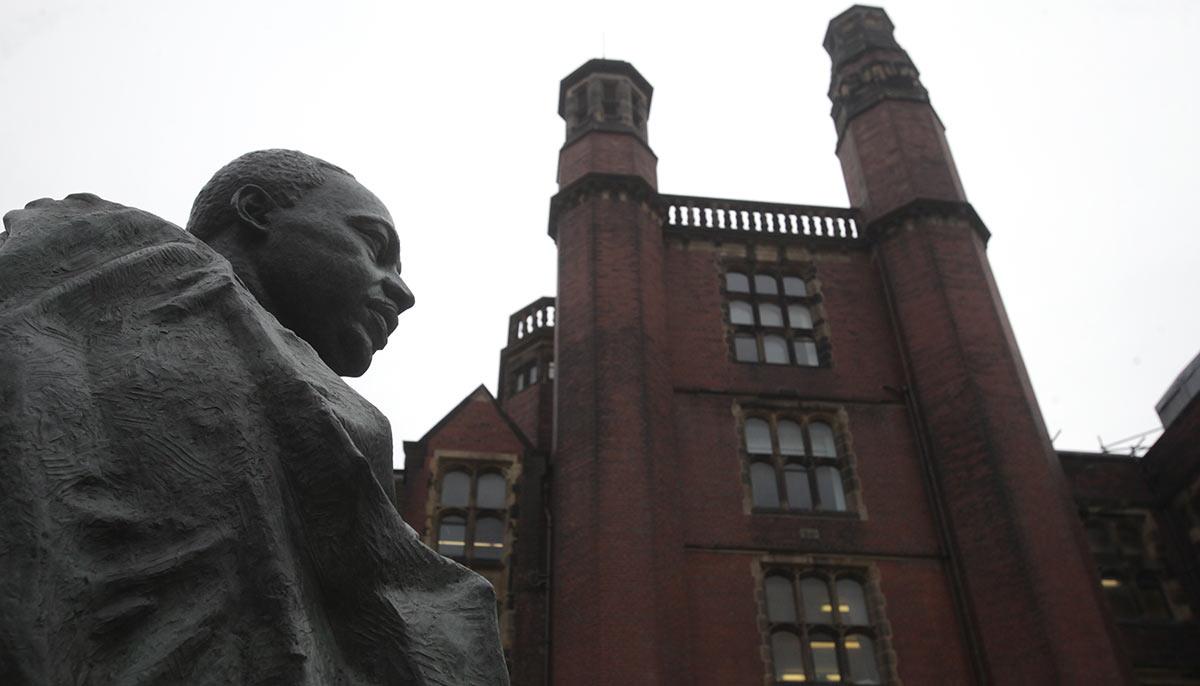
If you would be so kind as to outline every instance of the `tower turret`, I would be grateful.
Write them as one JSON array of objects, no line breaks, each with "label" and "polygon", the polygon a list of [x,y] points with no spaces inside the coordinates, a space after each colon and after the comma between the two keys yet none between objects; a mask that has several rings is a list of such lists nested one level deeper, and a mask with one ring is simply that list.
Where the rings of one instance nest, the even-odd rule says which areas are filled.
[{"label": "tower turret", "polygon": [[939,120],[910,58],[894,39],[892,23],[882,9],[856,5],[832,20],[824,43],[833,61],[830,92],[842,166],[851,203],[863,213],[897,338],[906,381],[902,392],[921,435],[917,441],[930,474],[931,499],[942,521],[944,555],[961,611],[959,618],[972,649],[977,679],[985,683],[1128,683],[1129,670],[1116,647],[1115,629],[1103,610],[1098,577],[1084,548],[1083,537],[987,259],[988,230],[967,202]]},{"label": "tower turret", "polygon": [[656,186],[656,158],[649,146],[647,126],[653,89],[643,76],[629,63],[617,60],[591,59],[561,81],[558,110],[566,125],[566,139],[560,154],[558,181],[560,188],[567,186],[585,173],[594,172],[640,176],[652,186]]}]

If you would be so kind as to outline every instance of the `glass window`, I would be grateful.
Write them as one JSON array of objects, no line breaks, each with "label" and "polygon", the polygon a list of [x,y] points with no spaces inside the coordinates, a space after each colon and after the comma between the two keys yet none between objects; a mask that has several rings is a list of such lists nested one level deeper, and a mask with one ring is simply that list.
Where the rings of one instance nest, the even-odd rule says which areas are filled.
[{"label": "glass window", "polygon": [[1143,572],[1137,575],[1137,591],[1142,611],[1142,616],[1147,619],[1166,620],[1173,619],[1157,575],[1151,572]]},{"label": "glass window", "polygon": [[837,455],[833,431],[829,425],[821,422],[814,422],[809,425],[809,433],[812,444],[813,451],[813,455],[817,457],[836,457]]},{"label": "glass window", "polygon": [[754,507],[771,508],[778,508],[780,503],[774,468],[769,464],[761,462],[756,462],[751,465],[750,471],[752,500]]},{"label": "glass window", "polygon": [[837,656],[837,640],[834,635],[826,632],[817,631],[810,634],[810,644],[812,652],[815,677],[818,682],[837,682],[841,680]]},{"label": "glass window", "polygon": [[818,492],[818,508],[823,510],[844,511],[846,508],[840,473],[834,466],[821,466],[815,470]]},{"label": "glass window", "polygon": [[468,503],[470,483],[470,476],[464,471],[452,471],[444,474],[441,491],[441,505],[445,507],[466,507]]},{"label": "glass window", "polygon": [[739,335],[735,337],[735,353],[737,361],[758,362],[757,342],[756,337],[752,336]]},{"label": "glass window", "polygon": [[493,517],[480,517],[476,520],[474,542],[474,559],[494,560],[499,559],[503,556],[503,525],[500,519]]},{"label": "glass window", "polygon": [[874,655],[874,643],[868,636],[860,634],[848,634],[844,642],[847,658],[848,682],[854,684],[880,684],[881,682]]},{"label": "glass window", "polygon": [[865,626],[869,624],[869,620],[865,601],[865,597],[862,585],[858,581],[848,578],[844,578],[837,581],[836,588],[838,599],[838,611],[841,622],[845,625],[856,626]]},{"label": "glass window", "polygon": [[776,327],[783,327],[783,322],[782,311],[778,305],[767,303],[761,303],[759,307],[760,324],[763,326]]},{"label": "glass window", "polygon": [[788,313],[789,323],[792,328],[799,329],[812,329],[813,323],[810,309],[804,305],[792,304],[788,306]]},{"label": "glass window", "polygon": [[815,343],[809,340],[798,340],[793,342],[798,366],[819,366],[819,360]]},{"label": "glass window", "polygon": [[790,509],[811,510],[812,506],[811,488],[809,482],[807,470],[801,466],[790,464],[784,468],[786,495]]},{"label": "glass window", "polygon": [[832,608],[826,583],[823,579],[812,577],[807,577],[801,580],[801,594],[804,606],[805,622],[819,624],[827,624],[832,623]]},{"label": "glass window", "polygon": [[775,680],[782,682],[805,682],[807,678],[804,670],[800,639],[794,633],[783,631],[772,634],[771,639],[771,650],[775,673]]},{"label": "glass window", "polygon": [[789,364],[787,348],[785,340],[779,336],[763,336],[763,342],[764,358],[767,363],[778,364]]},{"label": "glass window", "polygon": [[442,517],[438,537],[438,552],[445,556],[453,557],[462,556],[465,549],[466,525],[464,517],[454,515]]},{"label": "glass window", "polygon": [[789,578],[778,576],[770,576],[764,582],[768,620],[772,622],[792,622],[796,621],[795,606],[792,583]]},{"label": "glass window", "polygon": [[735,272],[728,272],[726,275],[726,289],[728,292],[747,293],[750,291],[748,277],[744,274]]},{"label": "glass window", "polygon": [[807,289],[804,281],[797,277],[785,276],[783,279],[784,291],[787,296],[802,297],[807,296]]},{"label": "glass window", "polygon": [[778,285],[776,279],[772,276],[759,274],[754,277],[755,289],[756,293],[760,295],[778,295]]},{"label": "glass window", "polygon": [[798,424],[789,420],[780,420],[778,423],[778,436],[779,440],[780,454],[786,456],[801,456],[805,454],[802,429]]},{"label": "glass window", "polygon": [[749,454],[771,454],[772,450],[770,431],[768,423],[764,420],[756,418],[746,419],[745,426],[746,447]]},{"label": "glass window", "polygon": [[477,508],[492,509],[500,509],[505,507],[507,485],[504,478],[500,475],[495,473],[487,473],[480,476],[477,483],[476,504]]},{"label": "glass window", "polygon": [[749,303],[741,301],[730,301],[730,320],[731,324],[754,325],[753,309]]}]

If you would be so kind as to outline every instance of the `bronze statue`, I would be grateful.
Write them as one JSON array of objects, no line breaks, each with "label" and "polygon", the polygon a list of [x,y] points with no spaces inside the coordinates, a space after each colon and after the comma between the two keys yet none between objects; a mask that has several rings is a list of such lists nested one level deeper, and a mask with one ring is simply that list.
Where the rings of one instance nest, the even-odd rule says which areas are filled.
[{"label": "bronze statue", "polygon": [[0,684],[270,683],[287,684],[507,684],[497,633],[494,594],[484,579],[424,547],[389,501],[392,449],[389,422],[338,377],[362,375],[414,298],[399,274],[399,244],[386,207],[344,170],[294,151],[263,151],[242,156],[218,172],[197,197],[186,232],[155,216],[84,194],[34,202],[5,216],[0,242]]}]

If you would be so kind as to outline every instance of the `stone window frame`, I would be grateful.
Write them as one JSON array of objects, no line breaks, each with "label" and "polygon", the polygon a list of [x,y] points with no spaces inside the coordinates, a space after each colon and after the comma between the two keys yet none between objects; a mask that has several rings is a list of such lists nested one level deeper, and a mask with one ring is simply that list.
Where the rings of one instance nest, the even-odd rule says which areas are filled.
[{"label": "stone window frame", "polygon": [[[508,515],[514,499],[513,482],[515,475],[510,460],[499,460],[467,456],[448,457],[439,456],[433,478],[430,501],[431,510],[429,533],[429,546],[440,553],[465,565],[477,568],[499,568],[506,565],[512,549],[511,521]],[[476,534],[478,520],[489,517],[499,519],[501,526],[501,554],[498,558],[477,557]],[[488,474],[497,474],[503,479],[505,486],[504,502],[500,508],[481,508],[477,506],[478,486],[480,478]],[[469,476],[467,505],[442,505],[442,483],[451,472],[464,472]],[[440,544],[442,522],[449,517],[462,517],[465,528],[462,554],[447,555]]]},{"label": "stone window frame", "polygon": [[[866,509],[863,501],[856,459],[847,411],[842,406],[756,399],[745,403],[736,403],[734,408],[742,469],[745,511],[753,515],[777,515],[822,518],[853,518],[866,519]],[[835,466],[841,478],[842,495],[845,505],[844,510],[818,509],[819,496],[814,466]],[[755,506],[751,471],[755,462],[766,462],[773,467],[780,506],[776,508]],[[793,508],[787,500],[786,467],[797,462],[808,468],[808,483],[812,508]],[[781,453],[778,438],[778,423],[785,420],[795,422],[805,430],[805,455],[799,459]],[[836,458],[823,458],[813,455],[807,427],[816,421],[826,424],[832,429],[836,454]],[[746,422],[751,419],[767,420],[772,440],[771,456],[749,452],[746,431]]]},{"label": "stone window frame", "polygon": [[[751,564],[755,587],[764,686],[789,686],[794,683],[856,683],[848,680],[845,640],[847,636],[864,635],[872,640],[874,663],[879,678],[878,682],[856,682],[902,686],[897,667],[897,656],[892,646],[892,628],[886,617],[886,604],[881,588],[879,571],[875,564],[857,557],[809,555],[767,554]],[[786,631],[801,635],[801,647],[807,676],[813,674],[812,648],[806,638],[812,630],[826,630],[835,635],[840,681],[780,680],[776,678],[775,663],[772,651],[772,635]],[[830,623],[809,622],[804,615],[803,599],[800,583],[803,578],[820,578],[826,581],[831,605],[841,605],[836,596],[836,580],[850,578],[859,583],[863,591],[868,619],[867,624],[844,624],[838,616]],[[795,615],[794,622],[774,621],[769,617],[766,584],[768,578],[782,575],[791,579]]]},{"label": "stone window frame", "polygon": [[1117,622],[1162,623],[1178,622],[1189,613],[1173,587],[1179,585],[1165,567],[1160,544],[1153,539],[1161,534],[1152,511],[1138,508],[1081,507],[1080,515],[1100,579],[1102,592]]},{"label": "stone window frame", "polygon": [[[815,275],[815,267],[810,263],[767,263],[755,261],[737,261],[724,264],[721,273],[721,292],[723,299],[723,312],[732,361],[743,364],[774,365],[817,369],[832,367],[828,326],[824,314],[823,301]],[[767,361],[767,338],[781,338],[786,346],[787,361]],[[790,308],[793,304],[805,307],[809,314],[809,326],[793,325]],[[752,323],[735,322],[734,302],[750,304]],[[762,305],[777,307],[780,314],[781,325],[764,324]],[[773,278],[777,292],[773,294],[759,292],[758,276]],[[746,276],[747,287],[745,291],[731,289],[731,273]],[[804,294],[789,294],[785,279],[797,279],[803,284]],[[756,359],[747,359],[739,346],[753,338]],[[811,343],[811,348],[797,347],[802,343]]]}]

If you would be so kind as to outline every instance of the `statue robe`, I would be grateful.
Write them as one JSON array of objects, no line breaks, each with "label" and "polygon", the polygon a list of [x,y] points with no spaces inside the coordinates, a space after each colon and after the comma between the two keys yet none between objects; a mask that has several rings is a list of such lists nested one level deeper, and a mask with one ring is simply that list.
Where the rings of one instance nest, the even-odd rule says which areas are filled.
[{"label": "statue robe", "polygon": [[227,260],[190,235],[153,215],[83,194],[58,201],[42,200],[7,215],[0,245],[0,684],[402,684],[452,686],[508,683],[496,629],[494,592],[483,578],[427,549],[400,517],[380,483],[390,489],[391,436],[387,419],[325,366],[311,347],[277,322],[235,277]]}]

